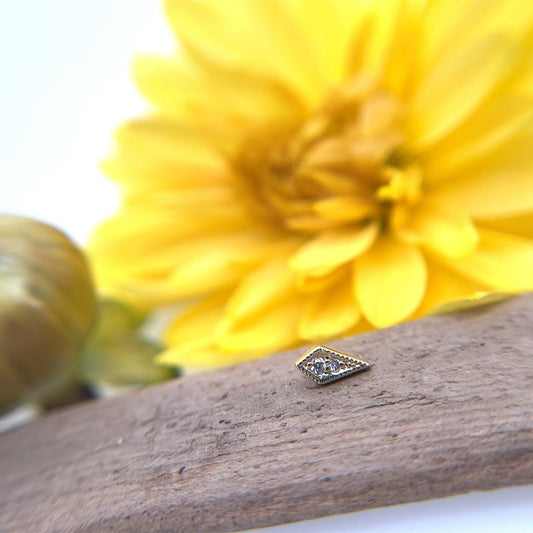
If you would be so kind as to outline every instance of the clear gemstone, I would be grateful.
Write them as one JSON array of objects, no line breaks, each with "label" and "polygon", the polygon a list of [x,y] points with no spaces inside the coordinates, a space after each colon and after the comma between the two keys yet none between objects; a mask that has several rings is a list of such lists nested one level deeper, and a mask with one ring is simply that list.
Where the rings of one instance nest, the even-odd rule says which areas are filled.
[{"label": "clear gemstone", "polygon": [[318,375],[324,373],[325,369],[325,362],[323,358],[314,358],[312,361],[311,366],[311,370],[313,373]]},{"label": "clear gemstone", "polygon": [[329,366],[329,370],[332,372],[337,372],[340,368],[340,362],[336,359],[332,359],[330,362]]}]

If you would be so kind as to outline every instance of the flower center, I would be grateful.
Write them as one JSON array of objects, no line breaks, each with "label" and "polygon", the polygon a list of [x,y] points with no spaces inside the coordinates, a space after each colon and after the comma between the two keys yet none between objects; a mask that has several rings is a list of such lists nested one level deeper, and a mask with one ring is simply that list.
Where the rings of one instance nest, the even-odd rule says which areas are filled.
[{"label": "flower center", "polygon": [[397,98],[378,87],[372,79],[357,77],[346,82],[329,95],[321,107],[300,124],[289,131],[272,131],[255,136],[246,145],[235,162],[235,166],[251,187],[257,200],[257,208],[262,215],[276,220],[284,227],[293,232],[311,234],[340,226],[365,224],[370,220],[378,220],[385,227],[388,223],[394,206],[400,204],[416,204],[420,195],[420,171],[402,147],[404,143],[402,128],[403,107]]}]

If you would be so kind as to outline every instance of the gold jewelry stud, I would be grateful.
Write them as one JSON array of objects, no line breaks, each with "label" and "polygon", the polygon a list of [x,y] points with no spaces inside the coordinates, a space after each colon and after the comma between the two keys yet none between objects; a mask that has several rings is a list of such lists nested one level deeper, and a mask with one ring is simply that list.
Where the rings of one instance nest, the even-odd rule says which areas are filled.
[{"label": "gold jewelry stud", "polygon": [[300,358],[295,362],[295,366],[307,377],[319,384],[327,384],[344,378],[359,372],[369,369],[372,365],[369,363],[346,354],[321,345],[317,345],[309,350]]}]

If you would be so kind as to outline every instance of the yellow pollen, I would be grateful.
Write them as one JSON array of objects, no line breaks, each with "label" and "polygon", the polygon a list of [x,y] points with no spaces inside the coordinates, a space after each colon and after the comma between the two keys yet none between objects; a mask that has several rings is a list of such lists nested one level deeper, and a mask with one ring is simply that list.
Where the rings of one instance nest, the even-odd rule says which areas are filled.
[{"label": "yellow pollen", "polygon": [[384,203],[391,202],[404,202],[411,205],[416,204],[420,199],[421,193],[422,175],[419,165],[413,164],[405,169],[399,169],[392,167],[388,167],[384,169],[384,176],[386,177],[387,183],[378,188],[376,192],[376,196],[377,200]]}]

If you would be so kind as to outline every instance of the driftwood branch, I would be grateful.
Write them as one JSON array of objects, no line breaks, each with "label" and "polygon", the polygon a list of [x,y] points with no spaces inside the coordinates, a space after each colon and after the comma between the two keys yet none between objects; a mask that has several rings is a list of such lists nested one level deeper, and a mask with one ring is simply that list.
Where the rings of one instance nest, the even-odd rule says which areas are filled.
[{"label": "driftwood branch", "polygon": [[177,380],[111,400],[89,402],[55,414],[0,436],[0,531],[48,532],[161,531],[224,531],[258,527],[477,490],[533,483],[533,295],[472,311],[434,317],[335,342],[330,345],[375,363],[371,370],[323,388],[302,377],[292,363],[302,351],[285,353],[235,368]]}]

